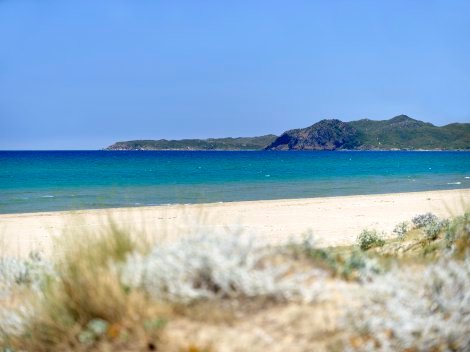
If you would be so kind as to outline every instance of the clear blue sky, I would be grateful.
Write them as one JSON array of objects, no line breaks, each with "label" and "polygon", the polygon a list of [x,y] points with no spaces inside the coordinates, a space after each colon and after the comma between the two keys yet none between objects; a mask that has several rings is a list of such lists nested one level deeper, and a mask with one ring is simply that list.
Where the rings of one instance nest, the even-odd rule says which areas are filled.
[{"label": "clear blue sky", "polygon": [[0,0],[0,149],[99,149],[120,139],[197,138],[231,136],[249,136],[281,132],[287,129],[308,126],[323,118],[338,118],[346,121],[361,118],[384,119],[403,113],[438,125],[470,121],[470,0],[378,1],[170,1],[142,0],[78,1],[48,0],[42,1]]}]

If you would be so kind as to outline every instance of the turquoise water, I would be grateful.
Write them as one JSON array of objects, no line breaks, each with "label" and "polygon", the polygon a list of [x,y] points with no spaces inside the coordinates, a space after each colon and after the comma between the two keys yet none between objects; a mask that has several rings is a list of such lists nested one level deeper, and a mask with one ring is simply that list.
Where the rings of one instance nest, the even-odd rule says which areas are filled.
[{"label": "turquoise water", "polygon": [[82,151],[64,151],[20,152],[0,152],[0,213],[32,212],[75,209],[137,206],[180,203],[225,202],[231,201],[329,196],[416,191],[446,189],[470,188],[470,152],[250,152],[207,152],[157,151],[136,152]]}]

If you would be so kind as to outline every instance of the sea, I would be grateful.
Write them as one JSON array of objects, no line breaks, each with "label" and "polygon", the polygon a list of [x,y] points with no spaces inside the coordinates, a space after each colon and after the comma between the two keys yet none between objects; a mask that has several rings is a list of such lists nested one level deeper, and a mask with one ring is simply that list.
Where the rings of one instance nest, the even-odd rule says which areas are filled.
[{"label": "sea", "polygon": [[329,152],[325,151],[151,151],[0,151],[0,214],[106,208],[147,206],[169,204],[183,204],[339,196],[470,188],[470,152],[360,151]]}]

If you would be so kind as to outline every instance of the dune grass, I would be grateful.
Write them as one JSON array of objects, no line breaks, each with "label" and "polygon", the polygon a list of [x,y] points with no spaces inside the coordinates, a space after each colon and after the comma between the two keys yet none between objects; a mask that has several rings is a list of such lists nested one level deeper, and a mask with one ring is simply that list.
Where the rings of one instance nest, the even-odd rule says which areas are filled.
[{"label": "dune grass", "polygon": [[[447,220],[438,219],[435,215],[428,213],[414,218],[415,228],[399,236],[398,241],[389,241],[383,248],[375,249],[375,256],[385,255],[395,259],[395,266],[386,274],[375,278],[370,284],[365,286],[359,307],[349,310],[347,322],[356,331],[346,344],[350,349],[360,351],[368,350],[383,351],[470,351],[470,213],[466,212],[461,216],[457,216]],[[426,227],[438,225],[430,237]]]},{"label": "dune grass", "polygon": [[[255,246],[251,239],[238,233],[220,234],[201,233],[173,241],[159,242],[118,227],[111,220],[97,233],[66,231],[55,243],[55,256],[46,260],[36,253],[25,259],[2,257],[0,263],[0,345],[4,351],[188,351],[199,352],[218,349],[210,346],[224,340],[224,330],[239,324],[256,324],[260,312],[280,311],[278,307],[310,307],[298,310],[299,319],[309,326],[300,326],[306,345],[315,341],[340,339],[331,349],[376,350],[446,350],[465,351],[468,346],[468,294],[470,246],[470,217],[469,212],[446,221],[427,214],[413,227],[401,224],[391,237],[380,237],[380,246],[374,241],[363,247],[360,242],[350,246],[318,248],[312,238],[278,247]],[[329,318],[314,319],[301,314],[309,309],[320,312],[329,312],[324,299],[340,304],[343,313],[334,312],[333,317],[346,315],[345,325],[319,335]],[[174,332],[186,324],[199,331],[219,329],[209,342],[190,335],[182,337]],[[437,233],[428,237],[425,230],[429,223],[440,224]],[[262,327],[256,325],[244,329],[244,334],[253,334]],[[274,321],[290,321],[289,317],[272,314]],[[426,330],[426,322],[432,322],[433,330]],[[280,344],[278,350],[293,347]],[[429,307],[441,304],[437,310]],[[275,330],[284,327],[274,324]],[[397,311],[392,305],[402,307]]]},{"label": "dune grass", "polygon": [[[9,334],[5,339],[11,350],[44,351],[85,350],[91,349],[106,350],[111,346],[125,350],[140,350],[155,347],[162,343],[161,328],[171,312],[169,308],[149,300],[142,292],[126,290],[120,283],[119,276],[109,264],[124,261],[129,253],[139,250],[141,246],[129,233],[119,228],[111,221],[101,233],[66,233],[56,242],[57,254],[54,264],[54,274],[49,276],[38,297],[29,301],[22,314],[23,323],[18,334]],[[101,324],[102,329],[95,328]]]},{"label": "dune grass", "polygon": [[[148,350],[181,351],[202,351],[208,349],[190,341],[169,341],[165,336],[165,327],[176,317],[203,317],[205,321],[228,321],[230,316],[235,316],[234,305],[226,302],[241,300],[266,304],[290,300],[311,300],[315,292],[301,284],[307,273],[296,274],[288,272],[289,266],[273,265],[265,261],[266,251],[262,248],[255,248],[251,240],[235,233],[226,236],[211,234],[194,236],[171,243],[153,243],[116,226],[114,222],[110,221],[97,233],[71,231],[65,232],[54,242],[55,254],[51,264],[52,271],[42,273],[40,289],[36,292],[30,291],[30,286],[26,280],[20,288],[26,292],[16,306],[12,305],[9,312],[15,314],[15,324],[0,324],[0,336],[3,347],[16,351],[105,351],[109,350],[136,351]],[[20,289],[10,294],[18,299]]]}]

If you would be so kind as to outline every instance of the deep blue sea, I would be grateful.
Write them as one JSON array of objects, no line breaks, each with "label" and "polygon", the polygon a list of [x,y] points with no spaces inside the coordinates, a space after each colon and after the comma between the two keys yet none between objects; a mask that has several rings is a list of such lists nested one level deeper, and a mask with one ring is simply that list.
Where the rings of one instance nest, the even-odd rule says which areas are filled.
[{"label": "deep blue sea", "polygon": [[174,203],[194,203],[349,195],[466,188],[470,188],[470,152],[280,152],[248,151],[239,152],[207,151],[137,151],[133,152],[119,151],[2,151],[0,155],[0,213],[10,213],[154,205]]}]

